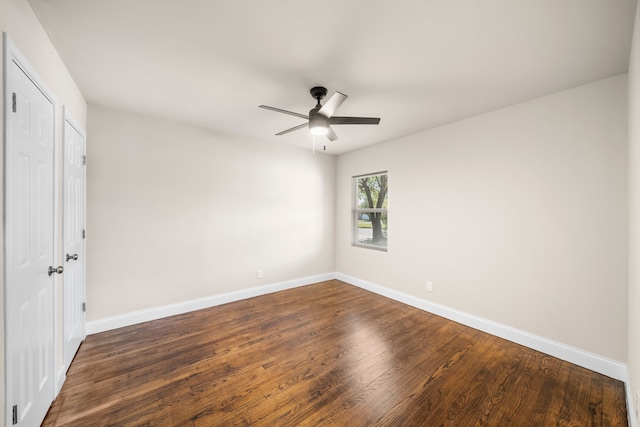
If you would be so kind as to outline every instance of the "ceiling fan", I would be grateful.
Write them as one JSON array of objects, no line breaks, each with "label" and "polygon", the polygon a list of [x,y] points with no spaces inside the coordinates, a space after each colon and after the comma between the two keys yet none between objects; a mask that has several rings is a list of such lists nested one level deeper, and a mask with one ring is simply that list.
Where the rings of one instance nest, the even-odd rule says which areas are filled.
[{"label": "ceiling fan", "polygon": [[364,124],[371,125],[376,125],[380,123],[380,118],[363,117],[348,117],[334,116],[337,109],[346,99],[347,95],[336,91],[322,106],[320,102],[327,94],[327,89],[323,87],[318,86],[310,89],[311,96],[317,101],[316,106],[310,110],[308,115],[293,112],[277,108],[264,105],[258,106],[261,108],[302,118],[308,120],[308,122],[277,133],[276,135],[283,135],[288,133],[308,126],[312,135],[325,135],[331,142],[339,139],[333,130],[330,125]]}]

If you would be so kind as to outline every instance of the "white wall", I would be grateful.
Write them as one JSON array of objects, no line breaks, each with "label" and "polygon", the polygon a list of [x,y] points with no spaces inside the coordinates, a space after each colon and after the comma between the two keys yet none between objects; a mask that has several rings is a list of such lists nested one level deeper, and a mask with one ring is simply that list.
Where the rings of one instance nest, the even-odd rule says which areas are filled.
[{"label": "white wall", "polygon": [[[339,156],[337,166],[336,265],[339,272],[619,361],[626,361],[626,75],[621,75],[361,150]],[[384,253],[350,246],[351,176],[383,170],[389,170],[389,251]],[[424,291],[427,279],[435,284],[432,294]]]},{"label": "white wall", "polygon": [[[628,350],[627,361],[631,379],[630,385],[627,389],[631,391],[636,407],[640,404],[637,394],[640,389],[640,236],[640,4],[636,13],[632,48],[630,58],[628,99],[629,135],[628,167],[629,175],[629,215],[628,294]],[[638,425],[640,425],[640,420],[637,411],[635,415]],[[628,409],[636,412],[635,408]]]},{"label": "white wall", "polygon": [[[87,317],[89,321],[262,285],[300,278],[334,271],[335,157],[313,153],[307,150],[220,134],[184,124],[98,106],[90,105],[88,127],[88,160]],[[257,269],[264,269],[264,279],[256,279]]]},{"label": "white wall", "polygon": [[[60,153],[62,148],[61,137],[63,117],[61,105],[65,105],[79,125],[84,126],[86,119],[86,103],[84,99],[33,12],[26,0],[0,0],[0,32],[6,32],[10,38],[36,71],[41,78],[43,83],[57,99],[58,103],[57,107],[58,145]],[[4,420],[5,415],[4,330],[4,290],[0,295],[0,363],[2,375],[0,379],[0,420]],[[57,338],[58,352],[56,356],[56,370],[60,370],[62,366],[62,323],[60,318],[58,322]],[[3,244],[0,248],[0,276],[4,281]],[[3,128],[4,100],[0,104],[0,128]],[[61,287],[61,280],[58,280],[58,302],[62,300]],[[4,176],[2,155],[0,151],[0,176]],[[0,86],[0,100],[4,99],[2,84]],[[61,164],[58,164],[59,182],[61,182]],[[60,240],[59,257],[62,258],[62,240]],[[4,58],[3,46],[0,46],[0,55]],[[60,258],[57,265],[63,265]],[[4,186],[0,185],[0,195]],[[0,197],[0,206],[4,198]],[[0,228],[0,235],[4,232]],[[60,231],[61,222],[58,226]]]}]

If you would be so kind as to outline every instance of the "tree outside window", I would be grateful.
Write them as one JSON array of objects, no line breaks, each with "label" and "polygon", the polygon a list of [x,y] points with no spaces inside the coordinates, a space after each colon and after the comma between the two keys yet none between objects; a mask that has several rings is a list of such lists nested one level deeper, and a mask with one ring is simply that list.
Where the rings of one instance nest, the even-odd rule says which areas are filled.
[{"label": "tree outside window", "polygon": [[380,173],[358,176],[354,177],[355,196],[355,200],[353,212],[353,244],[356,246],[368,247],[374,249],[387,250],[388,228],[388,172],[380,172]]}]

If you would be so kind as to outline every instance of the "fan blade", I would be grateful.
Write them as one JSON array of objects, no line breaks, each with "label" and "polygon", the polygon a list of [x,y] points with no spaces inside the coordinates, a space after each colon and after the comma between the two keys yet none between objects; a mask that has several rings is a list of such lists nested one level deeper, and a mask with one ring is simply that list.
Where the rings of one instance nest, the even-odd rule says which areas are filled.
[{"label": "fan blade", "polygon": [[305,127],[308,127],[308,123],[305,123],[294,127],[280,132],[275,135],[278,136],[283,135],[296,130],[301,129]]},{"label": "fan blade", "polygon": [[342,125],[343,124],[357,124],[372,125],[376,125],[380,123],[380,118],[364,117],[340,117],[334,116],[329,118],[330,124]]},{"label": "fan blade", "polygon": [[328,131],[326,135],[326,136],[330,141],[334,141],[338,139],[337,135],[331,127],[328,127]]},{"label": "fan blade", "polygon": [[339,107],[346,99],[348,96],[339,92],[335,92],[325,103],[320,109],[318,113],[330,118],[336,111]]},{"label": "fan blade", "polygon": [[259,108],[261,108],[273,111],[290,115],[298,117],[305,119],[309,119],[309,116],[307,115],[302,114],[289,111],[277,108],[264,105],[260,105]]}]

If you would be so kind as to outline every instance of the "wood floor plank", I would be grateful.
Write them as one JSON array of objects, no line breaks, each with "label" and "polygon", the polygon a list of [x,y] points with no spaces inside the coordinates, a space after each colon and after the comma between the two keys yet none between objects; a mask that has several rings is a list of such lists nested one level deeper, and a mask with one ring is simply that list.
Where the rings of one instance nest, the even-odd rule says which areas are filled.
[{"label": "wood floor plank", "polygon": [[60,394],[52,406],[42,426],[385,426],[548,426],[557,425],[597,426],[627,426],[623,383],[560,360],[337,281],[332,280],[90,336],[82,344]]},{"label": "wood floor plank", "polygon": [[455,425],[484,425],[495,424],[500,417],[500,408],[505,398],[506,391],[515,380],[516,372],[520,370],[525,356],[525,352],[519,352],[514,344],[502,341],[496,343],[502,351],[494,353],[494,356],[484,367],[485,372],[481,375],[482,380],[475,389],[475,393],[469,393],[464,406],[458,410],[459,416],[449,418],[455,421]]},{"label": "wood floor plank", "polygon": [[538,395],[542,387],[542,382],[537,379],[539,362],[542,358],[547,356],[539,352],[520,346],[520,350],[526,354],[526,360],[520,369],[514,372],[515,379],[512,388],[507,391],[507,396],[504,403],[501,407],[502,415],[498,425],[513,425],[519,414],[524,413],[532,414],[534,410],[536,399],[531,397]]},{"label": "wood floor plank", "polygon": [[[400,384],[413,384],[413,388],[408,390],[410,399],[404,399],[400,405],[394,403],[394,398],[388,403],[393,406],[381,421],[402,425],[413,419],[433,420],[446,419],[446,413],[454,404],[462,389],[468,384],[468,380],[477,375],[477,366],[486,363],[494,356],[496,349],[490,346],[485,345],[490,336],[477,336],[460,334],[456,339],[449,341],[436,352],[407,369],[404,375],[400,372],[392,372],[392,374],[401,378]],[[454,377],[453,372],[460,373],[460,377],[468,379],[463,383],[455,383],[451,381]]]}]

